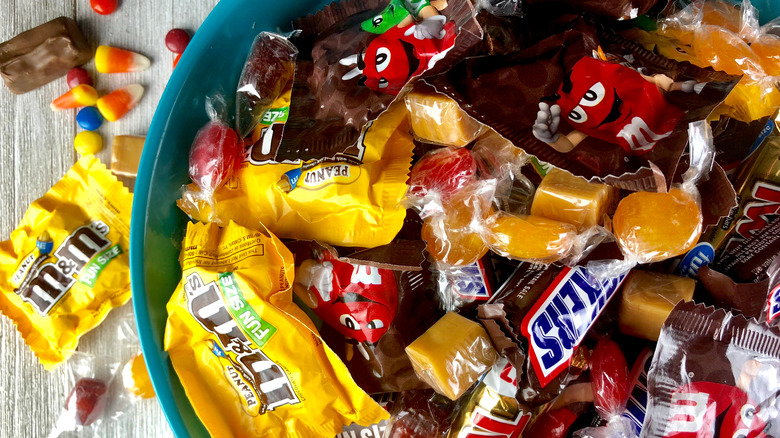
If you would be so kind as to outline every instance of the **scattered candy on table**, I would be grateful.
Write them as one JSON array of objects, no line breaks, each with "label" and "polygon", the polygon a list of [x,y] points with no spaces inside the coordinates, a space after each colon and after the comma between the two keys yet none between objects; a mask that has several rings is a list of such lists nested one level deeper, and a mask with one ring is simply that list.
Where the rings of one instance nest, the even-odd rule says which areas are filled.
[{"label": "scattered candy on table", "polygon": [[99,73],[122,73],[142,71],[147,69],[151,64],[150,60],[145,56],[135,52],[108,46],[99,45],[95,54],[95,64],[96,68]]},{"label": "scattered candy on table", "polygon": [[82,84],[93,86],[93,80],[91,76],[88,71],[81,67],[75,67],[68,71],[66,79],[69,87],[72,88]]},{"label": "scattered candy on table", "polygon": [[77,152],[82,155],[95,154],[101,150],[103,146],[103,139],[97,132],[91,131],[82,131],[75,136],[74,141],[74,146]]},{"label": "scattered candy on table", "polygon": [[74,87],[61,96],[54,100],[50,105],[51,109],[55,111],[77,108],[95,105],[98,100],[98,92],[90,85],[82,84]]},{"label": "scattered candy on table", "polygon": [[88,106],[79,110],[76,117],[77,122],[80,127],[86,130],[91,131],[95,131],[102,125],[103,121],[103,117],[100,112],[96,107],[92,106]]},{"label": "scattered candy on table", "polygon": [[101,15],[109,15],[116,11],[118,4],[118,0],[90,0],[90,5],[93,10],[97,13]]},{"label": "scattered candy on table", "polygon": [[99,110],[105,119],[113,122],[118,120],[124,116],[128,112],[137,105],[143,96],[144,92],[143,86],[138,84],[132,84],[114,91],[98,99],[96,103]]}]

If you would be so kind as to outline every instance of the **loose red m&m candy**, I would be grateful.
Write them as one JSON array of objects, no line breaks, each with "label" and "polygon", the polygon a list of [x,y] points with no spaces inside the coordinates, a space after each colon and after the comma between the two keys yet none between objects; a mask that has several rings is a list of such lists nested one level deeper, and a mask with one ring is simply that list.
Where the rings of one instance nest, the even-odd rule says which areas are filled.
[{"label": "loose red m&m candy", "polygon": [[83,84],[93,86],[93,80],[90,75],[88,71],[83,68],[79,67],[75,67],[68,71],[66,78],[67,82],[69,88],[73,88],[79,85]]},{"label": "loose red m&m candy", "polygon": [[165,41],[166,47],[172,52],[176,54],[180,54],[184,52],[190,40],[190,35],[186,30],[180,29],[172,29],[166,34]]}]

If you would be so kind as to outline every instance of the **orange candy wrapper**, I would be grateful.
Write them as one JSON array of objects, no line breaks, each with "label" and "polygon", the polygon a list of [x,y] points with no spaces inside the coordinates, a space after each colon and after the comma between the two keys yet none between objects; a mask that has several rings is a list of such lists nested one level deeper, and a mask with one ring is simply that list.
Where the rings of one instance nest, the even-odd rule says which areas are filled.
[{"label": "orange candy wrapper", "polygon": [[131,297],[128,259],[127,255],[132,195],[96,157],[89,155],[79,160],[57,184],[29,207],[19,226],[11,233],[10,240],[0,243],[0,311],[13,320],[22,336],[46,369],[50,370],[73,354],[81,336],[102,322],[110,310],[127,302]]},{"label": "orange candy wrapper", "polygon": [[188,224],[182,256],[182,280],[167,306],[169,317],[166,327],[165,346],[186,393],[200,419],[212,436],[274,436],[307,437],[336,436],[345,426],[354,422],[366,426],[388,418],[388,413],[356,385],[345,366],[320,338],[313,323],[293,301],[292,290],[294,271],[293,256],[277,237],[229,222],[224,229],[212,224]]}]

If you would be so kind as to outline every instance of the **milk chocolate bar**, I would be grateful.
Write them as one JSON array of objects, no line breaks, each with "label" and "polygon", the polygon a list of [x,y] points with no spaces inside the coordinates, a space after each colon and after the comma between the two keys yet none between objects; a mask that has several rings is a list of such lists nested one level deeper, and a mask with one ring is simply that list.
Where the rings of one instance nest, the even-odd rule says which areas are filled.
[{"label": "milk chocolate bar", "polygon": [[64,75],[72,68],[86,63],[93,57],[92,50],[75,21],[67,17],[60,17],[22,33],[0,45],[0,74],[9,90],[15,94],[22,94],[40,87]]}]

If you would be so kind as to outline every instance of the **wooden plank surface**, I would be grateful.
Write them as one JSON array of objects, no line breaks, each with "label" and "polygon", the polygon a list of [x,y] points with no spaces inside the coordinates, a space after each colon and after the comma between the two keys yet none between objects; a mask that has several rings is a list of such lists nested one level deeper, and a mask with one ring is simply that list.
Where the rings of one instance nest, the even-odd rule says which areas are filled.
[{"label": "wooden plank surface", "polygon": [[[87,0],[0,0],[0,41],[4,41],[23,31],[60,16],[75,18],[92,45],[106,44],[138,51],[152,58],[152,67],[147,71],[131,74],[97,75],[92,61],[85,67],[92,73],[98,90],[109,91],[128,84],[141,83],[147,90],[139,106],[118,122],[105,124],[99,130],[104,140],[104,150],[97,156],[108,165],[113,135],[145,135],[172,67],[173,56],[164,46],[164,36],[170,28],[179,27],[194,32],[218,0],[120,0],[120,8],[111,16],[101,16],[92,11]],[[48,107],[50,102],[68,89],[64,78],[18,97],[3,87],[0,92],[0,240],[6,240],[21,219],[30,203],[44,194],[78,158],[72,146],[73,138],[78,131],[73,110],[54,113]],[[72,383],[66,364],[51,372],[45,371],[7,318],[0,316],[0,437],[46,437],[52,429]],[[137,402],[118,420],[106,420],[98,427],[101,437],[167,437],[172,435],[156,399]],[[82,338],[77,351],[120,359],[127,356],[126,342],[117,342],[117,329],[121,321],[132,317],[132,308],[130,303],[112,313],[103,324]],[[78,436],[93,436],[91,431]]]}]

